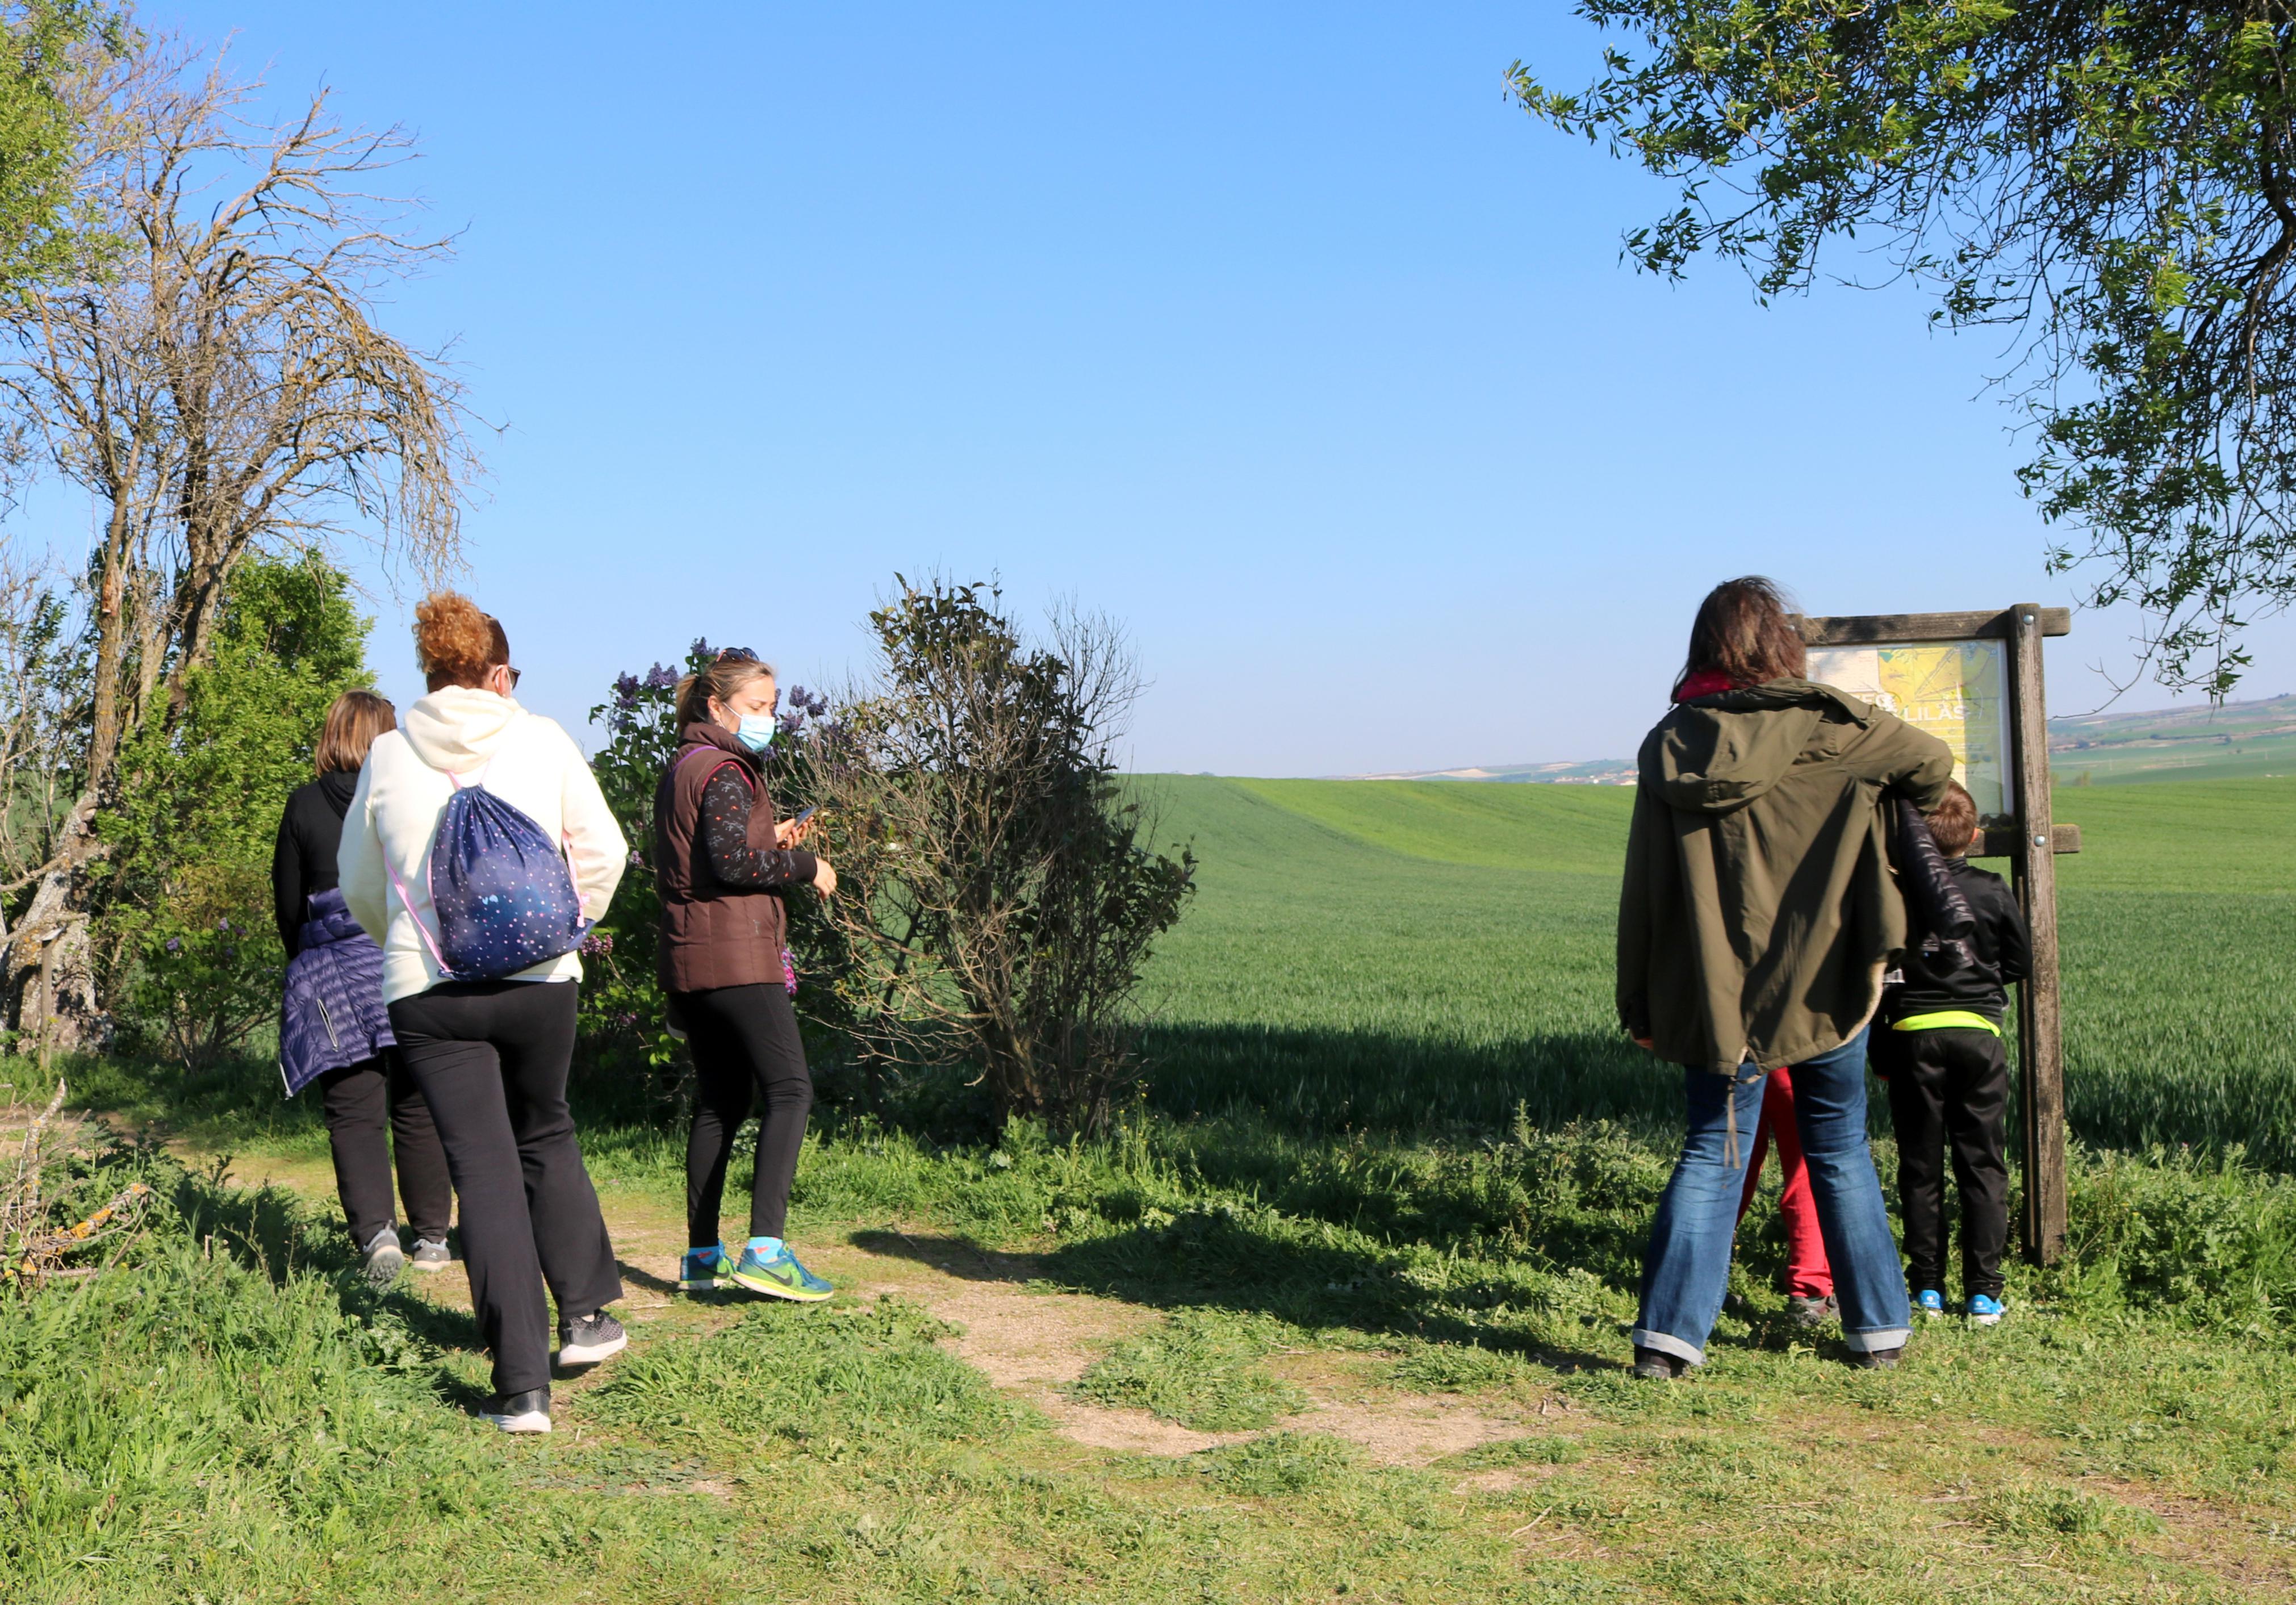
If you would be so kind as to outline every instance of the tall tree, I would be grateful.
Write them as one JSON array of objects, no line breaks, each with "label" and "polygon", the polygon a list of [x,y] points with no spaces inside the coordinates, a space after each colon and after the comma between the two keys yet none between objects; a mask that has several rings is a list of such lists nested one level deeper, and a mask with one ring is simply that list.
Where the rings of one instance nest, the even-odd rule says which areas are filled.
[{"label": "tall tree", "polygon": [[2163,683],[2226,693],[2250,659],[2237,643],[2245,619],[2296,600],[2296,4],[2267,0],[1579,0],[1579,16],[1639,40],[1641,49],[1609,48],[1602,78],[1579,94],[1552,92],[1518,61],[1512,86],[1526,109],[1680,184],[1677,208],[1625,239],[1628,255],[1650,272],[1678,277],[1702,251],[1743,263],[1764,298],[1811,285],[1824,255],[1844,248],[1935,291],[1934,321],[1955,328],[2002,324],[2013,333],[2003,383],[2030,412],[2038,448],[2021,477],[2046,519],[2076,533],[2050,545],[2051,571],[2085,569],[2093,602],[2136,602],[2151,621],[2146,655]]},{"label": "tall tree", "polygon": [[82,48],[63,86],[78,138],[70,178],[78,225],[64,240],[65,259],[0,295],[0,393],[37,443],[32,464],[89,492],[100,522],[85,578],[89,707],[78,787],[51,856],[0,892],[31,890],[5,948],[5,991],[20,1028],[55,1045],[76,1045],[101,1026],[89,929],[90,866],[106,849],[97,815],[111,802],[122,752],[149,725],[181,717],[194,673],[209,660],[229,576],[250,553],[332,550],[359,538],[429,570],[453,561],[458,548],[461,487],[471,469],[458,385],[440,357],[388,333],[378,320],[379,295],[444,254],[446,242],[401,232],[406,204],[375,193],[379,176],[411,152],[403,132],[354,129],[332,117],[324,91],[284,123],[262,121],[253,86],[177,43],[136,38],[118,53]]}]

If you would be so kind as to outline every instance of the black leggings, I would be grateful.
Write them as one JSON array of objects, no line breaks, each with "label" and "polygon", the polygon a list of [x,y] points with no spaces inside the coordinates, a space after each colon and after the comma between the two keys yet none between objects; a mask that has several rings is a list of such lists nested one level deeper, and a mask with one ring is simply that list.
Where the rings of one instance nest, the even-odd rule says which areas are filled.
[{"label": "black leggings", "polygon": [[494,1356],[494,1387],[506,1396],[548,1385],[549,1317],[545,1282],[564,1321],[588,1315],[623,1296],[619,1270],[594,1186],[585,1169],[565,1093],[577,1024],[577,987],[570,982],[494,981],[444,984],[389,1005],[401,1055],[432,1112],[461,1205],[462,1242],[481,1337]]},{"label": "black leggings", "polygon": [[398,1189],[414,1239],[446,1241],[454,1199],[447,1161],[427,1104],[394,1050],[386,1050],[380,1058],[323,1074],[318,1079],[340,1200],[355,1244],[361,1251],[394,1220],[391,1165],[395,1150]]},{"label": "black leggings", "polygon": [[750,1221],[750,1236],[783,1236],[787,1205],[804,1137],[813,1090],[797,1023],[785,987],[776,982],[674,994],[697,1066],[693,1117],[687,1152],[689,1246],[718,1241],[720,1205],[734,1135],[758,1098],[763,1103]]}]

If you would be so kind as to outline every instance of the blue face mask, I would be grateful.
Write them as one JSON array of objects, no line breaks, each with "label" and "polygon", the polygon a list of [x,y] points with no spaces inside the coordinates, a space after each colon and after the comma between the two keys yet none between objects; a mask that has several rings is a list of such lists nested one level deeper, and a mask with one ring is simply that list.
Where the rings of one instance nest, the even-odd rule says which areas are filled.
[{"label": "blue face mask", "polygon": [[744,746],[753,752],[762,752],[768,748],[775,735],[776,725],[775,717],[769,713],[743,715],[740,719],[736,735]]}]

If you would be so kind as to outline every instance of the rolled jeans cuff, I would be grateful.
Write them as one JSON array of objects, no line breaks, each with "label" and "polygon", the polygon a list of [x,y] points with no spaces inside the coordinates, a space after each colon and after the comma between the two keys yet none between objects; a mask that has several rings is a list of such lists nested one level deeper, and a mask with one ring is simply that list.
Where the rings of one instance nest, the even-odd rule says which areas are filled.
[{"label": "rolled jeans cuff", "polygon": [[1704,1361],[1702,1348],[1671,1335],[1644,1329],[1635,1329],[1630,1335],[1630,1341],[1636,1347],[1653,1350],[1685,1361],[1693,1366],[1702,1365]]},{"label": "rolled jeans cuff", "polygon": [[1845,1346],[1854,1351],[1872,1353],[1887,1351],[1903,1347],[1910,1339],[1910,1327],[1891,1327],[1862,1331],[1844,1331],[1843,1338]]}]

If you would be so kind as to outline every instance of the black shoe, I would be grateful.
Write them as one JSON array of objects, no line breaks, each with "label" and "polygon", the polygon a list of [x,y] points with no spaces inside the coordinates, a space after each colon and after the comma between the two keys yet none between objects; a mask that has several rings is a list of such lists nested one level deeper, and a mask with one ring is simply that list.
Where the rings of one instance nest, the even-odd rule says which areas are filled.
[{"label": "black shoe", "polygon": [[1631,1373],[1639,1379],[1677,1380],[1689,1367],[1689,1363],[1680,1357],[1664,1352],[1637,1346],[1635,1349],[1635,1360]]},{"label": "black shoe", "polygon": [[602,1311],[564,1322],[560,1328],[561,1346],[556,1361],[561,1371],[594,1364],[627,1347],[627,1333],[616,1318]]},{"label": "black shoe", "polygon": [[1837,1299],[1830,1295],[1822,1298],[1801,1296],[1790,1296],[1786,1301],[1787,1314],[1794,1326],[1808,1329],[1817,1328],[1838,1319],[1839,1308]]},{"label": "black shoe", "polygon": [[510,1395],[496,1395],[486,1403],[480,1413],[483,1418],[504,1432],[519,1434],[547,1433],[552,1430],[547,1387]]},{"label": "black shoe", "polygon": [[1901,1347],[1881,1350],[1855,1350],[1851,1352],[1850,1363],[1856,1368],[1874,1370],[1893,1369],[1898,1365],[1905,1349]]},{"label": "black shoe", "polygon": [[397,1279],[405,1263],[405,1257],[395,1227],[386,1226],[379,1231],[363,1249],[363,1272],[368,1281],[377,1286],[386,1286]]}]

